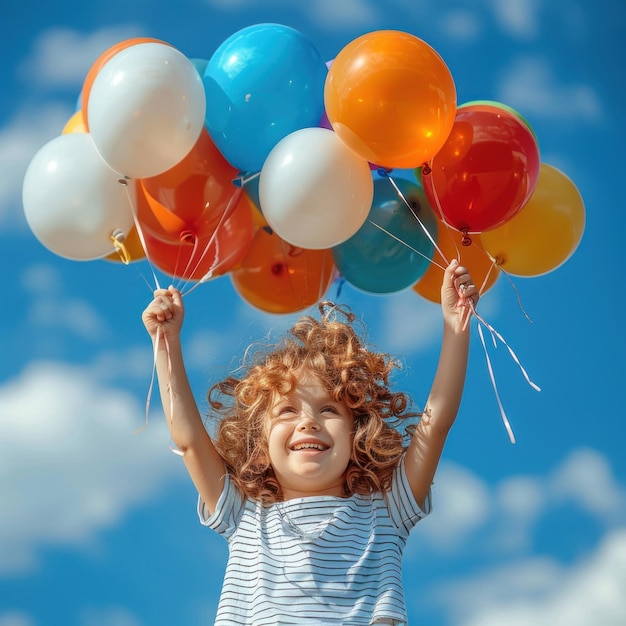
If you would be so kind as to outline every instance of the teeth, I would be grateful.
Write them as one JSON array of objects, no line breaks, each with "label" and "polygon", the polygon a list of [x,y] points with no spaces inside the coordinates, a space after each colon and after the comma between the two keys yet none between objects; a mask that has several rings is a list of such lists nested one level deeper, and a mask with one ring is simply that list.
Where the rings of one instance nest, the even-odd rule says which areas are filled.
[{"label": "teeth", "polygon": [[310,443],[301,443],[303,444],[298,444],[294,446],[294,450],[310,449],[314,449],[322,451],[326,448],[324,446],[320,444]]}]

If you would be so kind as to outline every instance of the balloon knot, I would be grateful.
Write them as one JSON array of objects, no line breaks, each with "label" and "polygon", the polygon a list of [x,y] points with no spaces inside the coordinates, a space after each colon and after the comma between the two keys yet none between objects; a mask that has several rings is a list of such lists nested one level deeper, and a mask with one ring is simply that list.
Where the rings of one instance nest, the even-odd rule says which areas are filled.
[{"label": "balloon knot", "polygon": [[271,273],[276,276],[280,276],[283,272],[285,267],[284,263],[277,262],[272,265],[270,269]]},{"label": "balloon knot", "polygon": [[430,175],[432,171],[431,167],[428,164],[424,163],[424,164],[422,167],[422,175]]},{"label": "balloon knot", "polygon": [[461,242],[463,246],[467,247],[471,245],[472,243],[472,238],[469,236],[467,227],[465,228],[460,231],[461,232],[463,236]]}]

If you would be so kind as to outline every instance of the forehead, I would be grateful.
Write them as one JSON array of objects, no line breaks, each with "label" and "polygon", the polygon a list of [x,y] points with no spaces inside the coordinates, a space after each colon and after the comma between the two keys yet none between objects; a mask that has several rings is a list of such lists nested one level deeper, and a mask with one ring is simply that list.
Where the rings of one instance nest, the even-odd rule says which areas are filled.
[{"label": "forehead", "polygon": [[278,389],[276,393],[276,402],[282,399],[295,397],[330,398],[330,392],[322,379],[308,370],[303,370],[297,373],[295,383],[291,388],[283,390]]}]

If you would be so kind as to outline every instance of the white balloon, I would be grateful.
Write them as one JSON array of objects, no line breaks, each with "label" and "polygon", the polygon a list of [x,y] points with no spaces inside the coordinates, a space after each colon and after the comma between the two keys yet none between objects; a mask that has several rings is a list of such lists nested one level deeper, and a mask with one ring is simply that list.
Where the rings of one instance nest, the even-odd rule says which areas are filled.
[{"label": "white balloon", "polygon": [[195,144],[204,125],[206,98],[201,78],[191,61],[178,50],[164,43],[149,42],[136,44],[118,52],[101,68],[93,82],[88,99],[87,123],[97,149],[112,169],[130,178],[143,178],[157,175],[169,169],[181,161]]},{"label": "white balloon", "polygon": [[347,146],[333,131],[323,128],[305,128],[292,133],[280,141],[272,150],[264,162],[259,181],[259,198],[262,212],[269,225],[282,239],[295,246],[308,249],[326,249],[336,246],[355,234],[367,218],[373,199],[373,179],[368,162]]},{"label": "white balloon", "polygon": [[120,182],[120,176],[108,166],[96,150],[91,135],[87,133],[71,133],[58,136],[43,146],[34,156],[29,164],[23,182],[22,195],[24,212],[28,225],[37,239],[48,249],[59,256],[74,260],[91,260],[103,257],[113,252],[115,247],[111,237],[116,234],[124,239],[134,224],[133,213],[129,197],[133,190],[134,181],[127,181],[131,188]]}]

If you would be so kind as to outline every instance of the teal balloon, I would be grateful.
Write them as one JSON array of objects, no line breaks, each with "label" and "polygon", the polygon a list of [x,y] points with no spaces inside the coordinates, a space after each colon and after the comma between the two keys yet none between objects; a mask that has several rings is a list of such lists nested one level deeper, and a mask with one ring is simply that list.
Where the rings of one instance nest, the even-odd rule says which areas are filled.
[{"label": "teal balloon", "polygon": [[289,27],[278,24],[256,24],[234,33],[219,46],[209,60],[203,75],[203,81],[207,104],[205,118],[205,126],[214,143],[229,163],[240,170],[256,172],[260,171],[268,154],[279,141],[294,131],[318,125],[324,111],[324,86],[328,70],[326,64],[315,46],[299,32]]},{"label": "teal balloon", "polygon": [[437,231],[437,220],[421,187],[411,181],[397,178],[393,179],[401,194],[399,195],[390,179],[384,177],[374,181],[374,193],[372,205],[367,219],[360,229],[348,240],[332,249],[335,265],[347,283],[365,292],[376,294],[386,294],[400,291],[415,284],[427,270],[434,254]]},{"label": "teal balloon", "polygon": [[208,64],[208,60],[203,58],[189,58],[190,61],[200,76],[202,78]]}]

